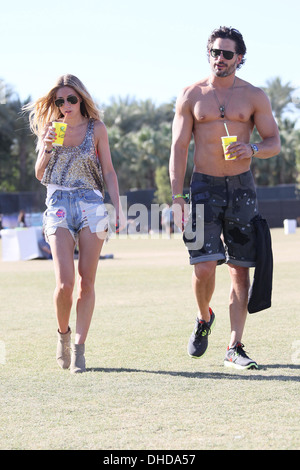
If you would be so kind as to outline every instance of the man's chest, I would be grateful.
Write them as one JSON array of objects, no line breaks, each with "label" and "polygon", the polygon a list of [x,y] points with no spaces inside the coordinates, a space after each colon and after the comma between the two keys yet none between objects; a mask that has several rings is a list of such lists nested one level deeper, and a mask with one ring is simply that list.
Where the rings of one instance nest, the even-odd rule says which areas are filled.
[{"label": "man's chest", "polygon": [[243,98],[240,93],[227,94],[225,95],[217,94],[213,91],[195,102],[194,102],[192,111],[194,116],[195,124],[202,123],[213,122],[220,119],[244,123],[247,123],[253,120],[254,109],[250,102]]}]

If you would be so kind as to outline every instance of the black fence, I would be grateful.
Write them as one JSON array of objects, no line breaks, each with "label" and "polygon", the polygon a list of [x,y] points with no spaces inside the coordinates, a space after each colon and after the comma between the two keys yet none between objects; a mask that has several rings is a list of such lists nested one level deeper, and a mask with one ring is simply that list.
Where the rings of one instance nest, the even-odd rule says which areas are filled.
[{"label": "black fence", "polygon": [[[257,192],[259,208],[260,213],[267,219],[270,227],[283,227],[283,221],[286,219],[296,219],[300,226],[300,192],[296,185],[281,185],[274,187],[257,187]],[[44,212],[45,208],[46,188],[42,188],[40,192],[0,193],[0,214],[7,215],[19,213],[22,210],[28,213]],[[150,211],[151,205],[154,201],[155,189],[147,190],[135,190],[129,191],[124,194],[127,198],[127,203],[128,207],[137,203],[145,205]],[[107,194],[105,201],[109,203],[109,198]]]},{"label": "black fence", "polygon": [[18,213],[22,210],[26,212],[26,213],[41,212],[45,210],[46,187],[44,192],[29,192],[7,193],[0,193],[0,213],[6,215]]},{"label": "black fence", "polygon": [[279,185],[274,187],[257,187],[257,193],[259,209],[260,213],[267,219],[268,223],[271,228],[282,227],[284,219],[295,219],[300,226],[300,193],[299,188],[295,185]]}]

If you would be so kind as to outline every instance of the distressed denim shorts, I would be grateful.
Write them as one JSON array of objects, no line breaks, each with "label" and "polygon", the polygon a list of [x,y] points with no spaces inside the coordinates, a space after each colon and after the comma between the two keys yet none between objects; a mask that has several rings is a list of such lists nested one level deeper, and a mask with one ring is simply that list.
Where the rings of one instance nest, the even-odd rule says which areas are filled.
[{"label": "distressed denim shorts", "polygon": [[44,227],[46,239],[55,233],[58,227],[68,229],[76,243],[80,230],[85,227],[89,227],[92,233],[100,233],[108,230],[108,213],[103,201],[103,197],[96,194],[94,190],[78,189],[72,190],[56,190],[46,201],[47,208],[44,214]]},{"label": "distressed denim shorts", "polygon": [[251,170],[239,175],[232,176],[216,177],[194,172],[191,180],[190,197],[190,208],[189,221],[191,226],[196,224],[196,204],[203,204],[203,245],[197,249],[190,249],[185,236],[183,237],[190,254],[190,265],[205,261],[216,261],[220,264],[227,262],[240,266],[249,267],[254,267],[256,259],[256,237],[252,219],[258,214],[257,199],[255,186]]}]

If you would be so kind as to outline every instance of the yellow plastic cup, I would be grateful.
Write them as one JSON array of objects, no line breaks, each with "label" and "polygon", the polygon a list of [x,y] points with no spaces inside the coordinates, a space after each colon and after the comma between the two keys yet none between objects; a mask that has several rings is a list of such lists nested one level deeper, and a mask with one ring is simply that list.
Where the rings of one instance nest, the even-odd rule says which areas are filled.
[{"label": "yellow plastic cup", "polygon": [[222,139],[222,144],[225,160],[233,160],[237,158],[235,157],[230,158],[230,154],[226,154],[226,150],[228,145],[229,147],[230,143],[238,141],[237,140],[237,136],[224,136],[220,138]]},{"label": "yellow plastic cup", "polygon": [[64,141],[65,134],[67,126],[67,123],[59,122],[52,122],[52,125],[55,129],[55,131],[57,135],[56,139],[53,143],[53,146],[62,146]]}]

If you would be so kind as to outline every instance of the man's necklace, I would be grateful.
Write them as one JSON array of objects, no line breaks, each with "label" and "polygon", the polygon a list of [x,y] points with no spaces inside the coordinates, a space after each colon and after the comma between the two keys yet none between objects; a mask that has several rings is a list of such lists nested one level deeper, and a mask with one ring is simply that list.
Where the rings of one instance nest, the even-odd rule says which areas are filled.
[{"label": "man's necklace", "polygon": [[235,76],[234,82],[231,88],[231,92],[228,98],[227,103],[224,103],[222,106],[220,103],[214,88],[213,89],[212,84],[210,81],[209,84],[212,89],[214,96],[219,108],[221,118],[225,118],[225,112],[226,114],[225,108],[229,106],[228,105],[233,93],[233,91],[235,84],[236,77]]}]

